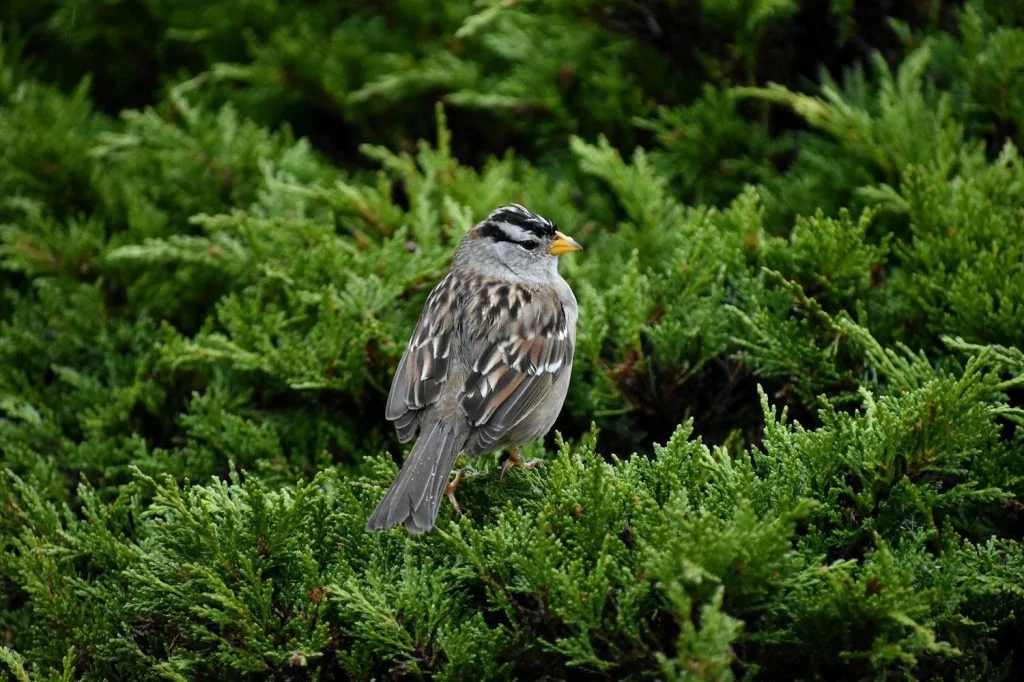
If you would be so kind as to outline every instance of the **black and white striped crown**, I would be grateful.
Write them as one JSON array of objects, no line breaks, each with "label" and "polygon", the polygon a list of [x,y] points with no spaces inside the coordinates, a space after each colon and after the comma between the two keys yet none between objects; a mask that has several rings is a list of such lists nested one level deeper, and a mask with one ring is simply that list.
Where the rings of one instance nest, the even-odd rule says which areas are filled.
[{"label": "black and white striped crown", "polygon": [[479,235],[497,241],[506,241],[527,245],[531,243],[535,246],[540,241],[554,239],[556,232],[556,226],[549,220],[539,215],[533,213],[519,204],[510,204],[498,208],[491,212],[479,227]]}]

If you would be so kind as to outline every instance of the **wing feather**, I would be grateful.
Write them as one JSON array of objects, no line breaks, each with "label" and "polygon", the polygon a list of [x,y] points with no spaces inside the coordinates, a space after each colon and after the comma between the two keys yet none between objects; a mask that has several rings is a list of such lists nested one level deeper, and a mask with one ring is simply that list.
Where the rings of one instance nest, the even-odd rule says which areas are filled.
[{"label": "wing feather", "polygon": [[460,397],[460,403],[474,431],[467,445],[467,453],[480,454],[496,449],[521,421],[529,415],[550,389],[559,370],[572,362],[572,346],[565,309],[553,298],[551,306],[536,306],[540,313],[527,320],[522,320],[515,324],[489,327],[480,345],[483,350],[476,356]]},{"label": "wing feather", "polygon": [[429,296],[395,374],[385,410],[386,418],[394,422],[400,441],[405,442],[414,437],[419,426],[419,412],[437,401],[448,378],[452,359],[452,337],[455,324],[451,311],[457,309],[451,303],[457,296],[450,273],[434,289]]}]

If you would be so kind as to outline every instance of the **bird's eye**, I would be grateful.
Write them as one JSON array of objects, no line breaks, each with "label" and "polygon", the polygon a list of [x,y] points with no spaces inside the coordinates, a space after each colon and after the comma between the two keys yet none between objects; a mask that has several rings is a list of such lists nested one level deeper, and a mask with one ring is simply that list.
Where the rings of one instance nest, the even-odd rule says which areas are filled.
[{"label": "bird's eye", "polygon": [[519,243],[519,245],[526,250],[531,251],[535,249],[539,246],[539,242],[535,240],[527,240]]}]

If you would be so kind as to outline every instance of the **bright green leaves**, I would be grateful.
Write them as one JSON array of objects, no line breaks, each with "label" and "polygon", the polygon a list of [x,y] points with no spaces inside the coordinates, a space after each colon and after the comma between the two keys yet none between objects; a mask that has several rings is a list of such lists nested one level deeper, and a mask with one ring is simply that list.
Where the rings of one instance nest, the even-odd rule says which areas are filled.
[{"label": "bright green leaves", "polygon": [[813,126],[831,135],[847,153],[854,154],[871,163],[890,182],[909,164],[916,163],[949,172],[959,155],[963,141],[963,127],[953,119],[950,98],[937,92],[923,77],[931,59],[931,51],[926,47],[909,54],[894,74],[879,55],[872,60],[872,67],[877,83],[877,88],[870,87],[862,70],[852,71],[842,92],[836,84],[828,81],[822,86],[822,96],[816,97],[799,94],[777,85],[759,89],[740,89],[739,93],[786,105]]},{"label": "bright green leaves", "polygon": [[[180,488],[172,482],[155,485],[155,496],[146,513],[147,531],[137,550],[139,556],[122,575],[130,587],[126,607],[137,626],[133,639],[141,650],[161,661],[156,667],[160,673],[181,679],[202,670],[230,669],[250,673],[269,673],[317,663],[331,639],[327,617],[327,580],[322,570],[335,563],[333,547],[339,522],[337,484],[328,475],[288,491],[270,492],[255,482]],[[190,643],[186,647],[168,646],[176,640]]]},{"label": "bright green leaves", "polygon": [[899,336],[920,343],[943,332],[981,342],[1012,344],[1019,338],[1021,307],[1020,288],[1024,285],[1023,246],[1018,238],[1024,221],[1019,208],[1024,188],[1019,152],[1009,142],[991,165],[979,154],[964,154],[961,171],[949,182],[917,166],[909,166],[891,205],[908,216],[912,238],[893,247],[893,260],[898,264],[885,288],[885,301],[880,305],[884,327],[889,328],[894,317],[919,320],[920,329],[899,330]]},{"label": "bright green leaves", "polygon": [[[89,653],[94,670],[119,671],[133,665],[155,666],[164,676],[187,677],[222,666],[260,674],[282,674],[302,668],[325,671],[336,664],[354,676],[412,673],[444,679],[580,674],[728,678],[743,668],[785,670],[803,676],[838,670],[844,660],[865,675],[884,670],[917,671],[923,657],[943,658],[989,650],[969,633],[995,633],[1012,626],[1014,609],[1022,606],[1017,545],[957,539],[957,531],[982,538],[994,530],[978,525],[987,504],[1001,505],[1021,482],[1009,460],[982,467],[964,465],[1010,454],[996,440],[1004,406],[992,371],[1020,371],[1012,357],[985,352],[956,376],[917,363],[876,357],[893,390],[864,394],[861,413],[821,412],[822,427],[811,431],[778,420],[766,404],[764,444],[757,450],[733,453],[701,444],[687,423],[651,456],[607,463],[594,452],[596,436],[560,450],[538,471],[510,473],[500,486],[489,459],[477,461],[459,493],[467,516],[452,523],[447,509],[433,535],[415,539],[398,532],[368,535],[361,529],[380,487],[326,473],[309,482],[275,491],[254,478],[194,485],[136,477],[137,492],[108,504],[83,488],[84,521],[59,511],[13,478],[3,488],[5,507],[19,511],[9,530],[13,549],[0,567],[34,591],[35,623],[91,628],[93,637],[76,630],[76,645]],[[195,422],[226,442],[261,438],[197,408]],[[57,619],[71,597],[85,605],[79,626]],[[85,561],[91,581],[63,577],[67,561]],[[821,643],[794,660],[791,649],[809,640]],[[272,440],[260,459],[273,465]],[[52,661],[66,653],[56,641]],[[105,608],[112,598],[127,611]]]},{"label": "bright green leaves", "polygon": [[866,210],[855,222],[847,210],[841,210],[837,218],[829,218],[819,212],[812,217],[798,217],[787,242],[770,241],[765,258],[767,264],[789,279],[801,285],[805,294],[816,299],[825,309],[851,308],[871,297],[886,264],[891,235],[886,234],[876,241],[869,235],[873,214]]}]

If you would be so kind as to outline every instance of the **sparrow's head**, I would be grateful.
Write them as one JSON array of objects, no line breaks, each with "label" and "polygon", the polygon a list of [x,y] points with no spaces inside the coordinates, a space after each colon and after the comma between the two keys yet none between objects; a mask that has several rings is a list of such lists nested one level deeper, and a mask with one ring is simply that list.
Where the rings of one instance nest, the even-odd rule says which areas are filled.
[{"label": "sparrow's head", "polygon": [[546,281],[557,274],[557,256],[583,248],[574,239],[558,231],[553,222],[517,204],[510,204],[495,209],[465,237],[459,250],[469,266],[499,277],[517,276],[525,281]]}]

